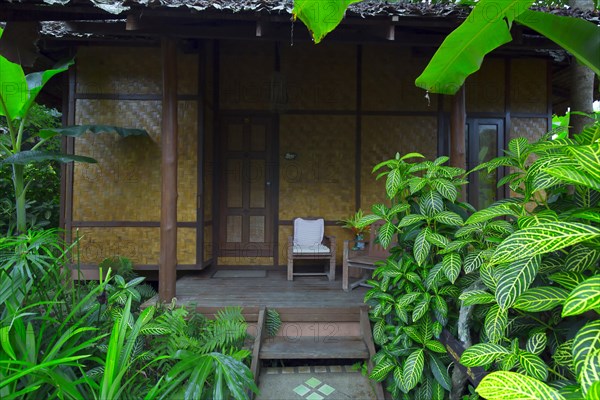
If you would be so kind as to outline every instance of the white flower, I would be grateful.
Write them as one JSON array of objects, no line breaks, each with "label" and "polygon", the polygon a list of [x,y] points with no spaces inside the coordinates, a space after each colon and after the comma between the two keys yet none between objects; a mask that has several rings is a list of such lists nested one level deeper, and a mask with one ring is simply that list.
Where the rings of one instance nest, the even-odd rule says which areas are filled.
[{"label": "white flower", "polygon": [[600,100],[598,100],[593,102],[592,108],[594,112],[600,112]]}]

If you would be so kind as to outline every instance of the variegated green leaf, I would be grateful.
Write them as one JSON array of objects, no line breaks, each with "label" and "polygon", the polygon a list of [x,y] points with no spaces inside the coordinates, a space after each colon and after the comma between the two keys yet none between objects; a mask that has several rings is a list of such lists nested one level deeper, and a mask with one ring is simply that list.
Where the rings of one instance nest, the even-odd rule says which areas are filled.
[{"label": "variegated green leaf", "polygon": [[442,262],[445,275],[451,283],[454,283],[457,279],[461,269],[461,256],[457,253],[452,253],[445,255]]},{"label": "variegated green leaf", "polygon": [[524,258],[551,252],[555,251],[586,241],[600,237],[600,229],[589,225],[571,222],[551,222],[520,230],[514,233],[507,238],[499,245],[494,254],[491,261],[495,263],[510,262]]},{"label": "variegated green leaf", "polygon": [[429,232],[426,237],[426,240],[432,244],[440,248],[445,248],[449,242],[447,238],[442,235],[433,232]]},{"label": "variegated green leaf", "polygon": [[574,362],[572,352],[573,345],[574,339],[572,339],[567,341],[560,344],[556,349],[552,357],[555,363],[561,366],[566,367],[570,369],[573,368]]},{"label": "variegated green leaf", "polygon": [[490,308],[487,314],[485,319],[484,328],[485,333],[488,338],[489,342],[495,344],[500,342],[504,337],[507,325],[508,325],[508,313],[507,309],[502,308],[495,304]]},{"label": "variegated green leaf", "polygon": [[451,380],[446,367],[441,361],[438,357],[432,354],[429,354],[430,363],[429,364],[433,375],[437,382],[445,389],[449,391],[451,387]]},{"label": "variegated green leaf", "polygon": [[517,298],[528,289],[530,285],[536,277],[537,271],[541,260],[539,256],[535,256],[530,258],[516,261],[511,264],[503,273],[499,278],[495,293],[496,300],[501,307],[508,308],[512,306]]},{"label": "variegated green leaf", "polygon": [[562,314],[563,317],[570,316],[579,315],[587,311],[600,307],[600,275],[596,275],[587,279],[572,290],[564,304]]},{"label": "variegated green leaf", "polygon": [[462,226],[463,223],[463,219],[456,213],[449,211],[442,211],[434,216],[433,219],[438,222],[448,225],[453,226]]},{"label": "variegated green leaf", "polygon": [[394,382],[399,389],[404,392],[406,392],[404,385],[402,374],[402,367],[397,365],[394,369],[393,376]]},{"label": "variegated green leaf", "polygon": [[356,224],[360,227],[366,227],[372,224],[381,220],[381,217],[373,214],[368,214],[370,215],[366,215],[359,219],[358,223]]},{"label": "variegated green leaf", "polygon": [[600,399],[600,380],[597,381],[592,383],[590,387],[588,389],[586,395],[586,400],[595,400]]},{"label": "variegated green leaf", "polygon": [[593,383],[600,380],[600,320],[596,320],[588,323],[578,332],[573,343],[573,347],[572,352],[573,356],[575,373],[582,386],[584,395]]},{"label": "variegated green leaf", "polygon": [[459,299],[463,301],[463,305],[466,306],[481,304],[489,304],[495,302],[495,296],[483,290],[472,290],[470,291],[464,292],[460,295]]},{"label": "variegated green leaf", "polygon": [[561,167],[556,167],[546,168],[545,171],[549,174],[566,182],[587,187],[596,190],[600,190],[600,181],[585,171],[580,170],[578,166],[563,166]]},{"label": "variegated green leaf", "polygon": [[415,305],[412,316],[414,322],[418,321],[420,318],[424,316],[429,309],[431,297],[428,293],[423,293],[422,299],[418,302]]},{"label": "variegated green leaf", "polygon": [[523,162],[527,157],[529,148],[531,147],[528,142],[527,138],[521,137],[510,140],[508,146],[508,150],[513,157]]},{"label": "variegated green leaf", "polygon": [[385,344],[387,341],[387,336],[385,333],[385,327],[386,325],[384,320],[379,320],[374,324],[373,329],[373,338],[376,344],[381,345]]},{"label": "variegated green leaf", "polygon": [[426,341],[432,339],[433,335],[433,323],[431,319],[429,318],[424,318],[420,320],[419,329],[421,335],[424,339]]},{"label": "variegated green leaf", "polygon": [[560,272],[550,275],[549,278],[553,281],[557,283],[567,290],[571,291],[582,282],[585,280],[585,276],[580,273],[568,271],[566,272]]},{"label": "variegated green leaf", "polygon": [[460,363],[468,367],[482,366],[493,362],[511,353],[510,351],[503,347],[497,344],[487,343],[478,343],[466,349],[463,353],[460,359]]},{"label": "variegated green leaf", "polygon": [[528,339],[526,343],[526,349],[531,353],[539,355],[547,346],[547,335],[543,332],[539,332],[531,335]]},{"label": "variegated green leaf", "polygon": [[408,356],[405,362],[403,370],[403,380],[406,390],[408,391],[414,388],[418,383],[423,373],[424,361],[424,353],[423,349],[417,349]]},{"label": "variegated green leaf", "polygon": [[395,367],[394,363],[388,358],[384,358],[378,363],[374,367],[372,371],[369,376],[369,378],[379,382],[383,381],[387,376]]},{"label": "variegated green leaf", "polygon": [[566,149],[579,163],[581,168],[597,181],[600,183],[600,146],[598,143],[594,143],[586,146],[571,146]]},{"label": "variegated green leaf", "polygon": [[558,216],[556,212],[549,210],[545,210],[540,212],[533,215],[524,216],[519,218],[517,222],[519,229],[523,229],[531,227],[545,223],[554,222],[558,221]]},{"label": "variegated green leaf", "polygon": [[464,271],[468,274],[479,269],[483,263],[484,259],[484,251],[476,251],[470,253],[465,256],[463,267]]},{"label": "variegated green leaf", "polygon": [[443,344],[442,344],[438,341],[432,340],[425,342],[426,347],[430,350],[439,353],[445,354],[447,351]]},{"label": "variegated green leaf", "polygon": [[392,169],[387,176],[386,183],[386,193],[390,199],[394,198],[398,191],[400,187],[402,178],[402,172],[398,169]]},{"label": "variegated green leaf", "polygon": [[548,368],[547,366],[540,357],[527,351],[523,351],[518,354],[519,363],[524,369],[527,374],[532,377],[539,380],[544,381],[548,378]]},{"label": "variegated green leaf", "polygon": [[435,286],[439,283],[445,278],[444,269],[442,263],[437,263],[439,264],[434,265],[428,273],[426,280],[426,286],[429,290]]},{"label": "variegated green leaf", "polygon": [[497,287],[499,271],[500,272],[507,268],[504,266],[499,266],[493,265],[486,263],[481,265],[480,272],[480,278],[487,288],[494,292],[495,292]]},{"label": "variegated green leaf", "polygon": [[430,233],[430,229],[427,226],[420,231],[415,240],[413,250],[415,259],[420,267],[428,256],[431,248],[431,244],[426,240],[427,234]]},{"label": "variegated green leaf", "polygon": [[529,185],[537,190],[544,190],[553,186],[560,184],[561,180],[558,178],[549,174],[546,170],[548,168],[558,166],[562,167],[575,166],[578,164],[574,161],[566,157],[562,157],[552,154],[552,155],[540,158],[533,163],[528,170],[525,178]]},{"label": "variegated green leaf", "polygon": [[514,368],[517,362],[518,358],[517,354],[511,353],[504,357],[504,358],[499,364],[499,369],[504,371],[508,371]]},{"label": "variegated green leaf", "polygon": [[515,230],[513,226],[510,222],[503,220],[496,220],[489,222],[486,228],[486,231],[494,232],[503,235],[507,235],[512,234]]},{"label": "variegated green leaf", "polygon": [[413,326],[408,326],[403,328],[404,332],[414,341],[420,344],[424,344],[424,339],[421,335],[420,331],[416,328]]},{"label": "variegated green leaf", "polygon": [[597,209],[579,210],[578,210],[572,214],[571,215],[572,218],[578,218],[596,222],[600,222],[600,209],[596,208]]},{"label": "variegated green leaf", "polygon": [[563,396],[555,389],[540,381],[531,377],[514,372],[506,371],[498,371],[487,375],[483,379],[477,387],[476,392],[482,397],[488,400],[565,400]]},{"label": "variegated green leaf", "polygon": [[427,219],[427,216],[426,216],[419,214],[411,214],[404,216],[400,221],[397,227],[406,227],[423,221]]},{"label": "variegated green leaf", "polygon": [[529,289],[519,296],[511,307],[520,310],[530,312],[538,312],[550,310],[562,304],[568,295],[567,291],[561,288],[552,286],[543,286]]},{"label": "variegated green leaf", "polygon": [[398,305],[402,307],[405,307],[413,303],[421,294],[420,292],[412,292],[402,295],[398,300]]},{"label": "variegated green leaf", "polygon": [[425,187],[428,181],[429,180],[419,177],[413,177],[408,180],[410,194],[413,194],[417,192]]},{"label": "variegated green leaf", "polygon": [[562,258],[551,255],[547,255],[543,257],[543,258],[538,271],[539,274],[550,274],[558,271],[562,269],[564,262]]},{"label": "variegated green leaf", "polygon": [[391,241],[396,229],[394,225],[390,222],[386,222],[385,224],[380,227],[378,235],[380,243],[382,247],[386,248],[390,245]]},{"label": "variegated green leaf", "polygon": [[579,272],[583,272],[591,267],[597,267],[600,259],[600,250],[587,247],[580,244],[573,247],[570,252],[565,263],[564,268],[569,271]]},{"label": "variegated green leaf", "polygon": [[378,216],[382,219],[384,219],[388,214],[388,209],[384,204],[378,203],[373,205],[372,204],[371,210],[373,214]]},{"label": "variegated green leaf", "polygon": [[442,197],[438,192],[434,190],[430,190],[422,195],[420,200],[419,205],[421,212],[430,217],[432,217],[444,210],[444,206]]},{"label": "variegated green leaf", "polygon": [[468,225],[480,222],[485,222],[491,219],[498,217],[505,216],[509,216],[518,217],[514,210],[509,206],[511,205],[507,203],[495,206],[491,206],[476,212],[467,219],[466,224]]},{"label": "variegated green leaf", "polygon": [[448,321],[448,307],[446,302],[442,296],[436,295],[431,303],[431,307],[434,313],[435,317],[441,324],[445,326]]},{"label": "variegated green leaf", "polygon": [[452,202],[456,201],[457,195],[458,197],[458,192],[455,186],[447,179],[440,178],[432,180],[432,186],[445,198]]}]

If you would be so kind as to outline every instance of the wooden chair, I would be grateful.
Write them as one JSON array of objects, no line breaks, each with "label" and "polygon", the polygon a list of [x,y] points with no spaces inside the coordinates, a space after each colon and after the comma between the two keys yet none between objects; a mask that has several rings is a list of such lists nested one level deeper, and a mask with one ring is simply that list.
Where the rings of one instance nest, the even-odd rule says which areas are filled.
[{"label": "wooden chair", "polygon": [[[376,263],[387,259],[389,255],[389,251],[376,242],[379,230],[383,224],[383,221],[379,221],[371,225],[369,239],[366,250],[350,250],[350,243],[354,241],[344,240],[343,257],[343,269],[342,286],[343,290],[348,291],[353,289],[358,286],[364,286],[371,287],[364,282],[371,277],[372,271],[376,269]],[[349,268],[357,268],[363,271],[361,278],[349,284]]]},{"label": "wooden chair", "polygon": [[[334,236],[328,236],[324,235],[324,219],[308,219],[296,218],[294,221],[294,234],[288,238],[287,280],[292,281],[294,276],[327,276],[330,281],[335,281],[335,270],[336,242]],[[324,272],[294,272],[294,260],[325,260],[325,268]]]}]

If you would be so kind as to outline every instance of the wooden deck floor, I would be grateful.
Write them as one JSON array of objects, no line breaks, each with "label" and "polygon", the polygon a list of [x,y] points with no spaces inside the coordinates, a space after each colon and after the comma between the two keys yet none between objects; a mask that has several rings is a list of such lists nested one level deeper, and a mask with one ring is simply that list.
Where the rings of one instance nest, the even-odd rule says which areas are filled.
[{"label": "wooden deck floor", "polygon": [[[347,314],[352,314],[353,318],[358,309],[364,305],[363,300],[366,289],[361,287],[349,292],[344,292],[341,287],[341,279],[331,282],[324,277],[297,277],[292,281],[287,281],[285,271],[266,271],[266,277],[248,278],[212,278],[210,273],[196,276],[188,276],[178,279],[176,287],[176,296],[178,305],[195,306],[201,312],[205,314],[212,314],[218,310],[228,306],[242,306],[247,320],[253,320],[258,315],[258,311],[264,307],[277,309],[282,316],[282,320],[294,320],[294,314],[312,315],[311,319],[320,320],[327,314],[327,320],[348,320]],[[156,303],[156,297],[148,301],[145,305]]]}]

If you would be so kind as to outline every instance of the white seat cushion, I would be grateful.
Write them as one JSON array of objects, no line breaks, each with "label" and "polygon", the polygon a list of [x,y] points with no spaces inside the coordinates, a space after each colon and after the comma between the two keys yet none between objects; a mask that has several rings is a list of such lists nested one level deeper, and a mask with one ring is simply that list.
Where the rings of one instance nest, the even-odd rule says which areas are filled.
[{"label": "white seat cushion", "polygon": [[330,250],[327,246],[320,244],[316,245],[294,245],[293,248],[293,253],[296,254],[329,254]]},{"label": "white seat cushion", "polygon": [[297,218],[294,221],[294,245],[307,246],[316,246],[321,244],[323,240],[324,230],[324,219],[308,220]]}]

